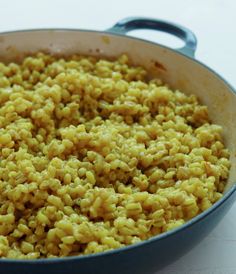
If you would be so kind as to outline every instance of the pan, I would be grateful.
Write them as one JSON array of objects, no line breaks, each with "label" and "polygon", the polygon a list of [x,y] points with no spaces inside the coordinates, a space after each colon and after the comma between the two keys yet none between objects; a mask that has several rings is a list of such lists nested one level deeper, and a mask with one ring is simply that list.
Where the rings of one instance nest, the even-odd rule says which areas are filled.
[{"label": "pan", "polygon": [[[188,94],[195,94],[203,104],[208,106],[210,118],[213,122],[222,126],[225,145],[230,149],[230,158],[232,165],[228,182],[223,197],[210,208],[178,228],[151,238],[143,242],[122,248],[97,254],[60,258],[28,260],[0,259],[0,273],[17,274],[27,274],[31,273],[38,274],[48,273],[53,274],[128,274],[153,273],[177,259],[201,241],[223,218],[235,200],[236,194],[236,186],[235,182],[236,174],[236,129],[236,92],[222,77],[207,66],[194,59],[197,42],[195,35],[185,27],[172,23],[155,19],[134,17],[122,20],[106,31],[100,31],[73,29],[46,29],[26,30],[0,33],[0,60],[5,62],[20,61],[26,54],[44,51],[63,56],[78,53],[85,55],[92,55],[110,58],[126,52],[134,65],[141,65],[147,69],[151,77],[157,76],[174,88],[178,88]],[[148,29],[166,32],[180,38],[184,41],[184,48],[174,49],[155,43],[125,35],[130,31],[139,29]]]}]

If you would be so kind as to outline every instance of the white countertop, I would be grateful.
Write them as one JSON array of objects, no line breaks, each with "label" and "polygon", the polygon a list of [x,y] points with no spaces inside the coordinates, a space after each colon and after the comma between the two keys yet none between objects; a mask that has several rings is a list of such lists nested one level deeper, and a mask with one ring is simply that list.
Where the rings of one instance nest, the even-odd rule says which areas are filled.
[{"label": "white countertop", "polygon": [[[200,0],[196,1],[192,0],[146,0],[142,1],[136,0],[121,0],[117,1],[107,0],[43,0],[37,1],[23,0],[19,1],[15,0],[0,0],[0,31],[31,28],[50,27],[67,27],[103,30],[111,26],[120,19],[130,16],[143,16],[164,19],[178,23],[183,25],[194,31],[198,39],[198,46],[196,54],[196,58],[214,69],[219,73],[234,86],[236,87],[236,28],[234,27],[236,23],[236,1],[232,0]],[[196,247],[183,257],[163,270],[157,273],[166,274],[236,274],[236,202],[227,215],[211,234]],[[157,41],[172,43],[174,40],[159,34],[149,33],[149,36],[155,36]]]}]

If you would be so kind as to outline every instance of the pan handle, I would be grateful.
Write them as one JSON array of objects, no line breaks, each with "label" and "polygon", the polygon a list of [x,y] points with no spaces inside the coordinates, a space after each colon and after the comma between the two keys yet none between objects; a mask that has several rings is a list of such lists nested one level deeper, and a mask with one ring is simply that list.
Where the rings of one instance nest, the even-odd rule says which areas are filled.
[{"label": "pan handle", "polygon": [[178,51],[188,56],[193,57],[194,57],[195,52],[197,44],[197,39],[193,32],[186,28],[180,25],[170,22],[162,20],[140,17],[128,17],[118,22],[112,27],[106,30],[107,31],[112,33],[125,34],[129,32],[130,31],[140,29],[148,29],[162,31],[176,36],[183,40],[185,42],[185,46],[181,48],[175,49]]}]

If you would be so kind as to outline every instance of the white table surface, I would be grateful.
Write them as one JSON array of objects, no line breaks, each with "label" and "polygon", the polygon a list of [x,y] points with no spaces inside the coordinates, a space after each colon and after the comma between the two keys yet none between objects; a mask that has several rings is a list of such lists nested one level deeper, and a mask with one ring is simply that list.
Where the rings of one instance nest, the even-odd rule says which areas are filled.
[{"label": "white table surface", "polygon": [[[111,26],[120,19],[130,16],[143,16],[164,19],[181,24],[191,29],[196,35],[198,39],[198,46],[196,54],[196,58],[214,69],[233,85],[236,86],[236,27],[236,1],[232,0],[177,0],[145,0],[141,1],[137,0],[121,0],[117,1],[107,0],[42,0],[38,1],[26,0],[0,0],[0,31],[42,27],[67,27],[103,30]],[[183,257],[158,273],[165,274],[236,274],[236,202],[229,212],[220,224],[215,228],[213,232],[196,247]],[[149,33],[146,37],[151,37],[168,45],[172,44],[177,41],[160,34]]]}]

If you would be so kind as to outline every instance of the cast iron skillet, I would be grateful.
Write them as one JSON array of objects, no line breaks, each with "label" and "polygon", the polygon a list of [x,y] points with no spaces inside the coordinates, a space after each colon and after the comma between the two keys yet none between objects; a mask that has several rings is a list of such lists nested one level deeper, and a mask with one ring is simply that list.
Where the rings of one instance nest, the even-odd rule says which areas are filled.
[{"label": "cast iron skillet", "polygon": [[[119,22],[108,30],[103,32],[82,30],[62,29],[27,30],[4,33],[0,34],[0,60],[5,62],[19,60],[26,54],[44,50],[57,54],[67,55],[75,53],[107,56],[105,57],[117,56],[125,52],[129,55],[134,64],[139,64],[145,66],[153,76],[157,75],[170,84],[171,88],[178,88],[184,92],[196,94],[204,104],[208,106],[211,119],[218,124],[223,126],[226,146],[230,149],[232,166],[229,180],[223,198],[207,210],[177,229],[162,234],[140,243],[103,253],[78,257],[70,257],[54,259],[21,260],[7,259],[0,259],[0,273],[9,274],[95,274],[127,274],[152,273],[178,258],[198,243],[214,228],[227,212],[235,199],[236,187],[235,183],[236,167],[235,163],[236,125],[235,119],[236,115],[236,94],[232,87],[221,77],[206,66],[198,62],[193,58],[197,42],[194,34],[189,30],[181,26],[161,20],[142,18],[128,18]],[[128,31],[136,29],[150,29],[163,31],[174,35],[182,39],[186,43],[183,48],[174,50],[164,46],[144,40],[125,36]]]}]

